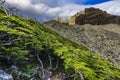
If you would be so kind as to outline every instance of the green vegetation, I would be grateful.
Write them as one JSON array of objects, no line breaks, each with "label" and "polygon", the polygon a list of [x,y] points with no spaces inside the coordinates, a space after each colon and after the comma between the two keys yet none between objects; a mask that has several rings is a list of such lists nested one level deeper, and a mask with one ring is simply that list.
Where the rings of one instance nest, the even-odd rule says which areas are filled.
[{"label": "green vegetation", "polygon": [[[81,45],[79,45],[73,42],[68,39],[64,38],[53,31],[42,25],[36,21],[32,20],[28,18],[24,18],[16,16],[14,16],[8,17],[3,14],[2,15],[0,11],[0,55],[8,56],[8,55],[12,57],[12,62],[19,67],[20,70],[25,77],[30,78],[30,73],[35,71],[39,63],[37,59],[36,58],[35,54],[39,54],[40,59],[43,61],[45,67],[49,66],[48,65],[48,57],[46,56],[50,55],[54,64],[56,62],[56,58],[60,58],[58,69],[54,72],[59,72],[65,70],[66,70],[66,74],[69,73],[71,78],[71,80],[74,80],[72,79],[74,76],[77,80],[81,80],[79,73],[82,73],[83,77],[84,75],[85,80],[119,80],[120,78],[120,70],[118,69],[114,66],[109,63],[100,56],[95,54],[91,54],[87,48]],[[7,63],[0,63],[0,66],[5,68],[9,68],[8,67]],[[10,67],[12,63],[8,65]],[[55,65],[56,64],[52,65],[55,66]],[[9,22],[9,26],[8,24]]]}]

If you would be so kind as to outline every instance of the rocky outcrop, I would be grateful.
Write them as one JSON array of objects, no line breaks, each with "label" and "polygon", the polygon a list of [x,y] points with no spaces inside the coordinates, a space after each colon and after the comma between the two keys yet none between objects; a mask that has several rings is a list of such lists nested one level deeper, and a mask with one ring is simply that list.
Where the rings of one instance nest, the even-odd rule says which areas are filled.
[{"label": "rocky outcrop", "polygon": [[0,80],[13,80],[12,76],[6,73],[4,70],[0,69]]},{"label": "rocky outcrop", "polygon": [[84,14],[84,11],[81,11],[79,12],[73,16],[70,17],[69,21],[69,25],[74,25],[75,23],[75,21],[76,17],[77,17]]},{"label": "rocky outcrop", "polygon": [[82,25],[86,24],[99,25],[110,24],[108,23],[120,24],[120,17],[118,16],[113,15],[109,14],[105,11],[99,10],[101,9],[90,7],[92,8],[87,8],[84,10],[84,14],[83,11],[81,15],[81,12],[76,14],[75,15],[70,18],[71,19],[73,17],[74,17],[74,21],[73,19],[74,24]]}]

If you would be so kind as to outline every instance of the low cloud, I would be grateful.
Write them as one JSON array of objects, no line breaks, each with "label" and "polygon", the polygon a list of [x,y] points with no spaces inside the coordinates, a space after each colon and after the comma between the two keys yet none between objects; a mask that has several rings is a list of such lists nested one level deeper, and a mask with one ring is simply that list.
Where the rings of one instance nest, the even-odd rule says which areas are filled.
[{"label": "low cloud", "polygon": [[41,21],[41,22],[50,20],[54,19],[55,16],[59,16],[61,18],[68,18],[73,15],[80,11],[85,9],[87,7],[96,7],[106,11],[112,14],[116,15],[120,15],[120,1],[118,0],[111,1],[102,3],[101,4],[91,5],[80,5],[73,3],[76,1],[70,0],[51,0],[51,3],[50,0],[6,0],[8,5],[14,6],[21,10],[21,11],[23,14],[23,16],[28,17],[35,18],[40,21]]}]

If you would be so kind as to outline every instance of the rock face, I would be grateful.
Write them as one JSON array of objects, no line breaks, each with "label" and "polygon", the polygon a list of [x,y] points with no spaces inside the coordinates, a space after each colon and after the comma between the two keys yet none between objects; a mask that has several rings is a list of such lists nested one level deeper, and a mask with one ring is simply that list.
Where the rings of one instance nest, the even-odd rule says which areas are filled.
[{"label": "rock face", "polygon": [[86,24],[99,25],[110,24],[108,23],[120,24],[120,17],[118,16],[108,14],[106,11],[99,10],[101,9],[90,7],[92,8],[86,8],[84,12],[84,14],[78,13],[75,15],[74,14],[75,17],[74,22],[75,20],[75,24],[82,25]]},{"label": "rock face", "polygon": [[83,44],[85,46],[89,48],[92,53],[99,54],[109,61],[113,63],[113,64],[119,66],[120,68],[120,25],[118,24],[114,24],[98,25],[92,25],[88,24],[82,25],[78,26],[80,25],[70,25],[72,26],[68,25],[62,24],[58,22],[52,21],[45,23],[45,25],[59,33],[59,34],[72,40],[75,42],[80,43],[78,44]]},{"label": "rock face", "polygon": [[4,71],[1,69],[0,70],[0,80],[13,80],[12,76],[8,74]]}]

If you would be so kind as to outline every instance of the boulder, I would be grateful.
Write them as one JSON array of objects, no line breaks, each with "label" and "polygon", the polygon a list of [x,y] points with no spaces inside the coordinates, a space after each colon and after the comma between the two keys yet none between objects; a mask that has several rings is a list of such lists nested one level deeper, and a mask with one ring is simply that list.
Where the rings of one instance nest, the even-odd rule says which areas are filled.
[{"label": "boulder", "polygon": [[12,76],[4,71],[5,70],[0,69],[0,80],[13,80]]}]

